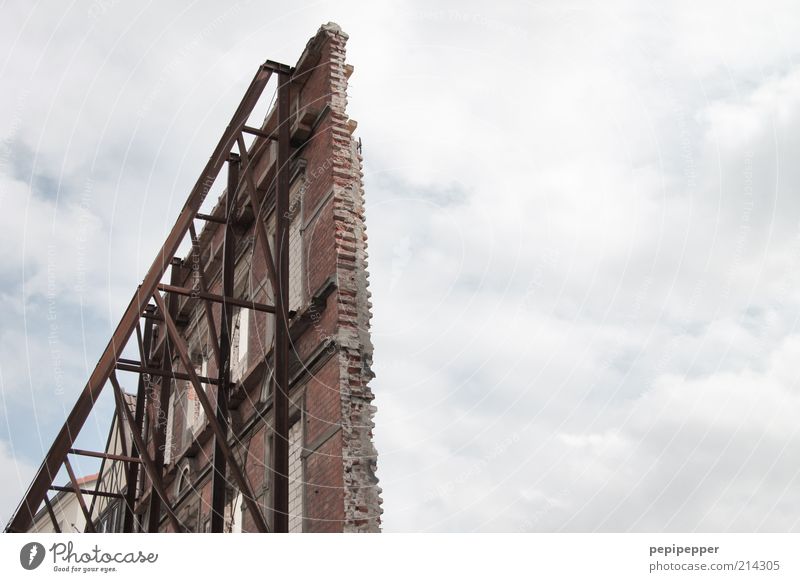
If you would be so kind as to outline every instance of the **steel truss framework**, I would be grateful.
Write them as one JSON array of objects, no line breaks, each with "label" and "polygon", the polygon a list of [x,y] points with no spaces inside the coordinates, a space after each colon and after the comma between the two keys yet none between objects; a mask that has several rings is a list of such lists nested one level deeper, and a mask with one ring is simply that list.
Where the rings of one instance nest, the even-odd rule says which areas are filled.
[{"label": "steel truss framework", "polygon": [[[288,320],[290,139],[290,87],[294,68],[268,60],[258,69],[243,98],[186,201],[179,216],[121,318],[88,381],[7,526],[6,532],[27,532],[43,502],[56,531],[60,531],[47,491],[68,491],[75,494],[86,520],[86,531],[94,531],[93,513],[97,497],[109,497],[124,501],[123,532],[158,531],[163,512],[176,531],[185,531],[170,503],[163,482],[165,438],[172,378],[191,382],[214,436],[211,532],[224,531],[225,484],[228,472],[238,488],[258,531],[288,532],[289,482]],[[231,388],[231,343],[234,306],[275,315],[273,401],[272,528],[257,501],[245,472],[234,456],[228,440],[228,398]],[[234,298],[235,245],[233,223],[238,205],[252,205],[256,239],[265,260],[276,305],[267,305]],[[225,224],[222,266],[222,295],[211,293],[202,266],[198,271],[199,290],[179,286],[180,259],[173,258],[188,233],[194,253],[199,254],[199,241],[193,224],[196,219]],[[209,329],[209,338],[219,374],[217,378],[199,377],[191,361],[188,348],[175,320],[179,297],[187,295],[201,299]],[[75,440],[107,382],[111,384],[115,401],[116,423],[124,448],[121,455],[72,448]],[[277,140],[274,256],[262,216],[267,206],[259,203],[253,166],[267,144]],[[124,464],[125,492],[102,491],[100,478],[92,491],[80,488],[68,456],[77,455],[101,458],[100,476],[107,462]],[[278,80],[275,129],[271,133],[245,125],[273,74]],[[199,213],[199,209],[226,163],[228,180],[224,219]],[[126,402],[115,371],[139,373],[134,411]],[[145,475],[149,481],[149,519],[135,528],[137,491],[144,490]],[[154,443],[154,453],[150,455],[143,433],[146,406],[153,406],[160,412],[149,427]],[[120,357],[127,343],[135,335],[140,361]],[[60,468],[65,467],[71,484],[66,487],[53,485]],[[200,383],[216,384],[216,402],[212,402]],[[213,319],[212,303],[222,304],[219,331]],[[248,152],[243,134],[258,136]],[[171,362],[177,355],[185,372],[172,370]],[[133,437],[129,451],[125,444],[123,425]],[[170,285],[161,283],[169,265],[171,269]],[[160,338],[154,343],[154,324],[159,323]],[[84,494],[93,495],[91,505],[87,506]],[[160,383],[160,390],[149,390],[150,385]],[[160,357],[151,357],[151,351],[159,352]]]}]

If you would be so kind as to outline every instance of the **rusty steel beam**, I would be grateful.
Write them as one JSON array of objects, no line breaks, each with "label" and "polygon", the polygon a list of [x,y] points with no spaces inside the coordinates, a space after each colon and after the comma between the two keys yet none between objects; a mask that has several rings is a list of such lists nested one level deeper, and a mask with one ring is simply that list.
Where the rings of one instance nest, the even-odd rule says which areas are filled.
[{"label": "rusty steel beam", "polygon": [[274,66],[268,62],[259,67],[241,102],[190,193],[177,220],[123,314],[111,339],[102,354],[87,383],[46,455],[24,497],[15,511],[6,529],[10,532],[25,532],[30,527],[51,483],[66,459],[68,449],[72,447],[75,437],[79,433],[113,370],[117,360],[163,275],[169,262],[178,250],[190,224],[194,219],[229,154],[230,150],[247,121],[272,74]]},{"label": "rusty steel beam", "polygon": [[[232,340],[233,305],[226,300],[222,305],[220,339],[220,348],[221,360],[218,369],[218,385],[216,397],[216,418],[226,442],[228,437],[228,399],[230,387]],[[235,235],[232,223],[236,207],[236,198],[233,194],[239,179],[240,156],[232,156],[228,163],[228,194],[226,198],[226,226],[224,234],[222,272],[223,297],[232,297],[234,292],[235,256]],[[215,436],[213,457],[211,533],[223,533],[225,524],[224,515],[227,465],[222,445]]]},{"label": "rusty steel beam", "polygon": [[118,358],[117,363],[118,365],[125,364],[140,367],[145,360],[143,357],[141,360],[136,360],[128,358]]},{"label": "rusty steel beam", "polygon": [[159,284],[157,287],[159,291],[190,297],[198,298],[219,303],[223,303],[267,313],[275,313],[276,308],[273,306],[248,300],[237,299],[231,296],[226,296],[200,291],[199,292],[188,288],[175,285]]},{"label": "rusty steel beam", "polygon": [[[132,372],[180,380],[190,381],[190,377],[186,374],[173,371],[169,369],[145,367],[136,364],[121,363],[116,365],[115,369],[121,371],[128,372]],[[199,377],[203,383],[217,384],[218,380],[215,378],[200,376]]]},{"label": "rusty steel beam", "polygon": [[95,533],[95,530],[90,513],[83,497],[83,491],[79,486],[78,482],[68,457],[65,457],[64,462],[64,466],[68,474],[72,487],[72,489],[77,497],[80,508],[86,520],[86,526],[91,533]]},{"label": "rusty steel beam", "polygon": [[[122,499],[124,498],[123,494],[80,488],[79,490],[82,494],[94,496],[94,498],[98,497],[102,497],[118,499]],[[75,492],[72,486],[56,486],[54,485],[49,487],[49,490],[64,492]]]},{"label": "rusty steel beam", "polygon": [[[135,501],[138,485],[142,459],[138,459],[138,464],[130,463],[126,477],[125,503],[123,521],[123,533],[129,533],[133,531]],[[146,394],[146,387],[144,374],[140,372],[138,382],[134,417],[135,427],[131,429],[141,435],[143,426]],[[140,322],[137,322],[136,333],[138,347],[141,361],[146,364],[150,354],[154,324],[152,320],[146,320],[144,333],[142,333]],[[131,455],[138,456],[138,448],[134,439],[131,445]],[[156,309],[153,305],[148,304],[145,310],[151,312]]]},{"label": "rusty steel beam", "polygon": [[121,411],[115,408],[115,412],[117,420],[117,428],[118,436],[123,455],[128,456],[126,439],[125,441],[124,425],[122,421]]},{"label": "rusty steel beam", "polygon": [[275,132],[269,133],[259,129],[247,126],[244,126],[242,129],[243,133],[245,133],[261,137],[267,140],[273,140],[277,139]]},{"label": "rusty steel beam", "polygon": [[130,456],[121,455],[91,451],[80,449],[70,449],[68,453],[77,455],[110,460],[122,461],[130,463],[140,463],[141,461],[139,458]]},{"label": "rusty steel beam", "polygon": [[[172,381],[165,376],[161,379],[154,435],[154,463],[157,468],[159,479],[162,477],[165,454],[167,426],[170,421],[169,414],[169,401],[172,388]],[[159,531],[161,519],[161,508],[162,500],[161,496],[156,494],[153,482],[151,478],[151,491],[148,524],[148,532],[155,533]],[[161,345],[161,366],[172,369],[172,352],[168,334],[163,334],[164,339]],[[179,308],[177,295],[170,295],[167,308],[163,303],[156,305],[165,319],[170,315],[175,315]],[[181,280],[183,276],[180,259],[173,259],[171,265],[170,282],[175,284]],[[162,326],[159,331],[163,333],[164,330]],[[163,503],[168,503],[166,497]]]},{"label": "rusty steel beam", "polygon": [[280,71],[278,78],[277,118],[278,140],[276,206],[276,228],[275,237],[277,286],[275,295],[276,309],[275,332],[275,381],[273,385],[274,436],[273,441],[273,518],[274,530],[279,533],[288,533],[289,529],[289,393],[289,383],[288,364],[290,339],[288,309],[289,295],[289,198],[290,176],[290,75]]},{"label": "rusty steel beam", "polygon": [[[171,420],[169,413],[169,400],[173,382],[168,377],[162,377],[160,386],[154,434],[154,462],[155,468],[152,472],[157,474],[158,480],[162,479],[165,454],[167,425]],[[157,494],[155,481],[152,475],[148,473],[151,484],[148,532],[153,533],[158,533],[161,519],[161,512],[162,496]],[[171,347],[166,341],[162,349],[171,362]]]},{"label": "rusty steel beam", "polygon": [[177,532],[183,532],[184,528],[172,510],[166,491],[163,486],[159,469],[155,462],[151,459],[146,449],[146,446],[141,437],[134,429],[135,425],[135,419],[128,407],[124,405],[124,400],[122,396],[122,390],[114,372],[112,372],[109,378],[115,394],[116,405],[121,408],[131,430],[146,471],[148,473],[156,493],[163,500],[167,513]]},{"label": "rusty steel beam", "polygon": [[[141,321],[142,320],[138,321],[135,329],[136,333],[137,345],[141,361],[146,361],[149,356],[148,351],[145,347],[141,325]],[[145,309],[145,312],[152,312],[155,308],[152,304],[148,304]],[[145,334],[147,331],[145,329]]]},{"label": "rusty steel beam", "polygon": [[212,222],[220,224],[225,224],[225,219],[211,215],[202,213],[197,213],[195,218],[209,222]]},{"label": "rusty steel beam", "polygon": [[216,442],[220,443],[221,449],[231,470],[231,474],[239,487],[248,509],[252,515],[259,531],[263,533],[269,531],[267,524],[256,501],[246,476],[238,464],[227,441],[227,436],[217,421],[216,412],[203,388],[190,359],[186,345],[169,313],[165,308],[163,300],[157,291],[153,297],[165,317],[165,322],[170,339],[178,354],[182,364],[190,376],[190,380],[216,438]]},{"label": "rusty steel beam", "polygon": [[48,495],[45,495],[44,502],[48,514],[51,520],[55,533],[62,533],[56,517]]}]

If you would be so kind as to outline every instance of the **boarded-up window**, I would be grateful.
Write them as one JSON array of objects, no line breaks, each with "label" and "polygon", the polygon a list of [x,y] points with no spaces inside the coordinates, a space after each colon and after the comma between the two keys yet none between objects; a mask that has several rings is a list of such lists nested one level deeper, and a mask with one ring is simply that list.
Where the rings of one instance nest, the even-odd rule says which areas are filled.
[{"label": "boarded-up window", "polygon": [[240,308],[234,318],[234,331],[232,341],[232,354],[231,379],[236,382],[240,380],[247,368],[247,363],[249,336],[249,326],[250,310],[245,308]]},{"label": "boarded-up window", "polygon": [[237,492],[232,502],[231,513],[231,533],[242,533],[243,512],[244,506],[241,492]]},{"label": "boarded-up window", "polygon": [[172,388],[169,400],[165,443],[164,458],[165,465],[171,462],[173,456],[174,442],[174,433],[173,426],[175,422],[176,396],[175,391]]},{"label": "boarded-up window", "polygon": [[[164,459],[166,464],[175,461],[186,449],[193,438],[193,430],[196,420],[198,401],[190,381],[181,381],[172,383],[172,391],[170,395],[165,444],[165,454]],[[200,365],[194,370],[199,373]],[[178,365],[174,363],[174,369],[178,369]]]},{"label": "boarded-up window", "polygon": [[[289,311],[299,311],[303,304],[303,250],[301,229],[302,225],[301,198],[299,194],[290,201],[290,210],[291,214],[288,234],[289,242]],[[273,258],[277,263],[277,246],[275,238],[276,229],[274,215],[268,223],[268,232]]]},{"label": "boarded-up window", "polygon": [[304,493],[304,481],[302,455],[302,422],[295,422],[290,429],[289,434],[289,533],[296,533],[302,532],[303,526],[303,519],[304,505],[303,501]]},{"label": "boarded-up window", "polygon": [[[192,431],[193,435],[197,435],[205,426],[205,412],[199,399],[196,394],[193,386],[189,382],[187,388],[189,393],[191,421]],[[208,358],[204,356],[200,364],[195,367],[195,372],[201,377],[207,377],[208,373]],[[209,395],[209,388],[206,382],[201,384],[206,395]]]},{"label": "boarded-up window", "polygon": [[298,202],[298,208],[294,211],[289,228],[289,310],[295,311],[299,311],[303,303],[302,288],[302,250],[301,221]]}]

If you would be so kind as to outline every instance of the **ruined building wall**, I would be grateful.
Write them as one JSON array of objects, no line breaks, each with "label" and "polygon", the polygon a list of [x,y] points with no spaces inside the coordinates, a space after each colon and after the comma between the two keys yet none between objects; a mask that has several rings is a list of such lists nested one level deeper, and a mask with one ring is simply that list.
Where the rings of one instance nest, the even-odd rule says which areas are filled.
[{"label": "ruined building wall", "polygon": [[[371,378],[372,348],[369,336],[370,309],[361,158],[354,135],[355,123],[346,116],[347,84],[352,68],[345,64],[346,34],[335,24],[324,25],[310,41],[295,68],[291,90],[292,156],[290,199],[290,329],[292,344],[290,351],[290,530],[311,532],[380,531],[381,498],[376,475],[377,455],[372,442],[373,394],[368,385]],[[234,318],[232,376],[230,440],[266,516],[270,519],[271,380],[273,315],[239,309]],[[179,519],[194,531],[207,531],[210,520],[213,437],[190,383],[175,380],[169,409],[166,484]],[[235,296],[273,305],[273,298],[260,246],[255,240],[254,214],[245,196],[239,196],[235,227],[237,236]],[[224,226],[209,221],[199,235],[200,255],[189,254],[175,271],[174,283],[196,289],[198,267],[202,265],[212,293],[222,294],[221,261]],[[196,297],[181,298],[176,314],[199,375],[215,378],[218,372],[210,347],[203,305]],[[256,165],[258,198],[267,202],[266,227],[272,237],[275,227],[273,182],[277,152],[275,142],[264,144]],[[253,519],[244,508],[233,480],[229,478],[227,517],[231,531],[255,531]],[[261,129],[267,132],[274,130],[276,115],[270,111]],[[210,214],[223,217],[227,191]],[[159,331],[152,354],[158,354],[164,333]],[[221,307],[213,306],[216,327],[220,323]],[[263,138],[256,138],[249,151],[257,151]],[[160,411],[150,408],[148,426]],[[215,398],[215,386],[206,385],[207,394]],[[169,532],[171,525],[163,518],[162,529]],[[172,369],[181,370],[181,363],[175,358]],[[146,495],[138,510],[145,512]]]}]

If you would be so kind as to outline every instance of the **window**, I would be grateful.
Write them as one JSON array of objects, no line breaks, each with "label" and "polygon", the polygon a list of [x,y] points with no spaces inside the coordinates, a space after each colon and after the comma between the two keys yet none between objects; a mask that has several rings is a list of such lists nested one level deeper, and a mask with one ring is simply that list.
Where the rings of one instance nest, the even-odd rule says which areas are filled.
[{"label": "window", "polygon": [[302,422],[298,421],[291,426],[289,433],[289,533],[295,533],[302,532],[303,528],[304,496],[304,482],[302,452]]},{"label": "window", "polygon": [[241,492],[237,492],[237,493],[233,500],[231,511],[231,533],[242,533],[243,509],[243,501]]},{"label": "window", "polygon": [[272,392],[272,388],[274,377],[274,369],[270,368],[266,371],[264,376],[264,380],[262,384],[260,399],[261,402],[265,402],[271,396]]},{"label": "window", "polygon": [[[191,421],[193,437],[202,431],[206,423],[205,412],[199,399],[195,393],[194,387],[189,383],[188,387],[191,406]],[[201,362],[195,369],[198,376],[204,377],[208,377],[208,360],[207,356],[203,356]],[[203,383],[202,388],[207,396],[209,393],[208,383]]]},{"label": "window", "polygon": [[292,311],[299,311],[302,305],[302,259],[303,257],[302,248],[300,199],[298,195],[295,200],[289,230],[289,303],[288,308]]},{"label": "window", "polygon": [[263,490],[266,492],[270,490],[272,477],[271,470],[271,462],[273,438],[269,432],[270,431],[265,431],[265,452],[264,464],[265,472],[263,486]]},{"label": "window", "polygon": [[[291,215],[289,219],[289,303],[288,307],[290,311],[299,311],[303,304],[303,290],[302,263],[303,259],[302,238],[302,192],[292,195],[289,207]],[[269,220],[268,235],[273,256],[273,260],[277,260],[277,246],[275,238],[276,232],[275,216]]]},{"label": "window", "polygon": [[[200,405],[190,381],[173,382],[174,387],[170,396],[165,445],[165,464],[175,461],[185,450],[193,438],[192,430],[195,425],[197,410]],[[199,365],[195,372],[201,371]],[[178,369],[177,365],[172,369]]]},{"label": "window", "polygon": [[183,491],[190,486],[190,467],[188,461],[184,461],[179,471],[176,479],[176,483],[174,491],[174,498],[177,500]]},{"label": "window", "polygon": [[250,310],[246,308],[240,308],[237,313],[234,319],[234,329],[232,341],[232,346],[231,379],[236,382],[240,381],[247,368],[247,363],[249,336],[249,324]]},{"label": "window", "polygon": [[176,460],[183,452],[187,445],[187,434],[191,429],[191,416],[192,412],[189,407],[189,399],[190,389],[189,382],[187,382],[177,389],[177,398],[175,406],[173,421],[173,436],[174,440],[173,447],[173,456]]},{"label": "window", "polygon": [[122,513],[120,503],[115,501],[108,506],[95,524],[95,529],[100,533],[113,533],[121,531],[121,522]]},{"label": "window", "polygon": [[174,388],[171,391],[169,400],[166,432],[164,456],[164,463],[168,465],[171,462],[173,454],[173,444],[174,436],[173,425],[175,421],[175,404],[176,396]]},{"label": "window", "polygon": [[250,310],[245,308],[240,309],[239,326],[238,325],[239,332],[237,356],[238,356],[238,361],[240,365],[246,360],[248,354],[249,332],[249,322]]}]

